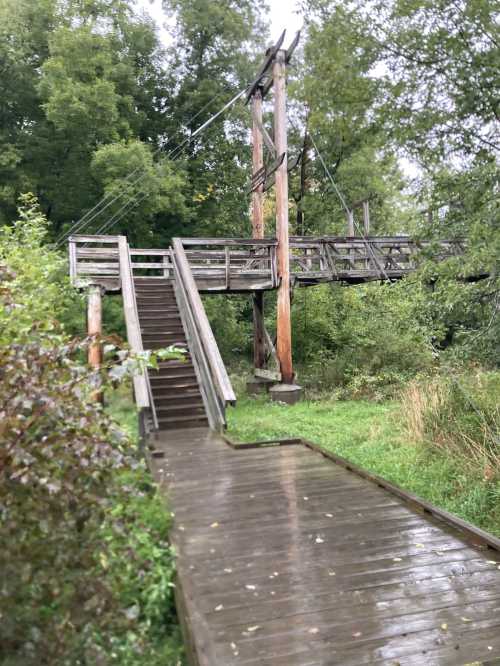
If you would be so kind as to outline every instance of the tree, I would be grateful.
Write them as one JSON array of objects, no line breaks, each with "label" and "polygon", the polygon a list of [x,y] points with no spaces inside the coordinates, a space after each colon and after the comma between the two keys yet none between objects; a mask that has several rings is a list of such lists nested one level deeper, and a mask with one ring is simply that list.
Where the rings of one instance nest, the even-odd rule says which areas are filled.
[{"label": "tree", "polygon": [[[341,3],[318,0],[311,0],[302,4],[306,19],[306,40],[304,48],[303,79],[295,84],[292,90],[301,106],[307,109],[307,125],[313,141],[319,149],[349,208],[364,198],[370,198],[372,233],[402,232],[411,213],[402,193],[406,183],[398,166],[396,150],[387,141],[381,122],[374,113],[381,99],[381,92],[375,69],[378,53],[376,45],[369,35],[363,35],[364,19],[359,13]],[[308,170],[309,187],[301,204],[305,214],[307,233],[343,234],[346,228],[346,211],[337,193],[326,175],[313,147],[310,146]],[[358,210],[356,214],[359,223],[361,217]]]},{"label": "tree", "polygon": [[[248,0],[237,2],[230,0],[215,3],[208,0],[164,0],[163,6],[173,21],[172,33],[173,43],[167,52],[172,80],[173,94],[168,114],[170,126],[170,138],[181,127],[180,139],[189,135],[249,83],[263,54],[263,43],[266,33],[261,9]],[[245,190],[249,181],[251,157],[249,142],[249,112],[240,103],[222,119],[217,121],[188,145],[184,153],[193,228],[186,234],[223,235],[249,233],[249,198]]]},{"label": "tree", "polygon": [[0,217],[12,221],[17,198],[21,191],[32,190],[37,194],[43,210],[49,217],[54,235],[67,227],[71,219],[78,219],[100,199],[103,191],[92,175],[91,164],[95,151],[104,144],[136,138],[157,148],[165,101],[168,96],[162,64],[162,54],[152,22],[134,14],[132,1],[86,0],[44,0],[26,1],[2,0],[0,5],[1,59],[7,64],[0,72],[0,86],[9,92],[0,103],[2,158],[0,166],[5,184],[0,192]]}]

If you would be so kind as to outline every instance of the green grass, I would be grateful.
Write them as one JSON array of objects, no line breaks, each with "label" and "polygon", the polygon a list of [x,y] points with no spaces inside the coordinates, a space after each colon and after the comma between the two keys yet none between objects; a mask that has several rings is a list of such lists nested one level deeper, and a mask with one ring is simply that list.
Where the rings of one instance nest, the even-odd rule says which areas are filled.
[{"label": "green grass", "polygon": [[251,441],[281,437],[302,436],[370,471],[374,472],[400,486],[486,530],[500,536],[500,483],[483,479],[479,471],[475,474],[438,450],[425,445],[409,442],[403,429],[403,417],[400,404],[396,402],[375,403],[367,401],[340,401],[328,400],[306,401],[290,406],[272,403],[265,397],[256,398],[241,397],[235,409],[228,409],[229,435],[238,441]]}]

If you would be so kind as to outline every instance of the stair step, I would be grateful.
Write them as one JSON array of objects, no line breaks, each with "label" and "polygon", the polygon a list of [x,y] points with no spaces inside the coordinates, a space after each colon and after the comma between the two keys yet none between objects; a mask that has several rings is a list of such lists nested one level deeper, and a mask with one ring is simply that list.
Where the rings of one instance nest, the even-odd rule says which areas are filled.
[{"label": "stair step", "polygon": [[196,400],[194,399],[180,403],[162,404],[155,407],[157,414],[171,414],[169,413],[191,414],[195,415],[201,412],[204,413],[204,406],[201,398]]},{"label": "stair step", "polygon": [[199,427],[203,425],[208,425],[208,420],[206,416],[200,416],[193,416],[161,418],[158,419],[159,429],[162,430],[171,430],[192,427]]},{"label": "stair step", "polygon": [[190,376],[188,377],[184,377],[176,378],[170,377],[156,378],[159,380],[151,384],[153,393],[157,394],[159,396],[176,396],[180,393],[200,391],[196,376]]},{"label": "stair step", "polygon": [[188,381],[197,381],[196,375],[193,367],[183,371],[179,369],[161,373],[163,374],[151,374],[154,372],[158,373],[158,371],[149,371],[149,377],[152,384],[153,388],[156,387],[157,383],[161,381],[173,381],[177,380],[181,381],[183,380]]},{"label": "stair step", "polygon": [[185,338],[184,332],[182,328],[176,329],[169,328],[162,331],[143,331],[143,341],[156,341],[163,342],[165,338]]},{"label": "stair step", "polygon": [[139,318],[142,325],[146,324],[151,325],[162,325],[172,323],[177,323],[182,325],[182,321],[178,312],[178,311],[173,312],[168,312],[164,314],[160,314],[152,315],[145,314]]},{"label": "stair step", "polygon": [[184,405],[190,402],[196,402],[203,405],[203,402],[201,394],[198,389],[192,389],[188,391],[176,389],[176,391],[171,391],[169,395],[161,391],[153,391],[153,396],[155,407],[157,409],[163,406],[174,405]]},{"label": "stair step", "polygon": [[165,306],[160,308],[142,308],[138,307],[139,316],[140,320],[147,319],[163,318],[174,315],[178,315],[179,309],[175,306]]}]

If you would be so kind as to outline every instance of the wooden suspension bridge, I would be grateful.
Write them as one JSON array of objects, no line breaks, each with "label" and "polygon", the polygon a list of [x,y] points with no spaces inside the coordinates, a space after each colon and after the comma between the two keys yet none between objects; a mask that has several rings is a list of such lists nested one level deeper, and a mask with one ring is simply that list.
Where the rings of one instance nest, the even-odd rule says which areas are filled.
[{"label": "wooden suspension bridge", "polygon": [[[135,352],[175,345],[187,350],[184,361],[166,361],[134,377],[134,396],[140,415],[140,426],[152,470],[166,492],[175,519],[170,538],[177,551],[177,603],[190,664],[200,666],[261,665],[277,666],[432,665],[500,664],[500,540],[302,439],[234,444],[224,434],[227,408],[236,398],[202,303],[201,293],[249,293],[254,300],[255,376],[270,378],[265,359],[274,357],[278,399],[297,398],[291,355],[290,295],[293,288],[335,281],[348,285],[382,279],[399,280],[417,267],[421,250],[430,249],[404,237],[288,237],[287,159],[277,160],[274,175],[277,202],[277,236],[264,238],[262,203],[266,177],[260,177],[263,129],[258,113],[264,95],[275,85],[275,153],[287,155],[284,119],[285,66],[292,53],[281,48],[283,40],[267,53],[266,61],[248,95],[254,107],[253,239],[174,239],[170,248],[131,249],[125,236],[73,236],[69,239],[70,271],[74,285],[88,291],[89,334],[100,334],[103,293],[121,292],[129,344]],[[262,294],[269,289],[278,293],[277,346],[264,327]],[[463,244],[443,241],[438,247],[436,260],[462,253]],[[89,362],[99,365],[100,348],[93,344]]]}]

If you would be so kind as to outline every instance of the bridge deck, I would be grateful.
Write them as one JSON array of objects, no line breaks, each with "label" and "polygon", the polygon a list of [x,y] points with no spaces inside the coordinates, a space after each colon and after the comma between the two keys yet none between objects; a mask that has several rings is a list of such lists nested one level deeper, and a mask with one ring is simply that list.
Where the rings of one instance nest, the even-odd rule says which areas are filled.
[{"label": "bridge deck", "polygon": [[472,544],[470,535],[412,507],[408,502],[303,445],[234,450],[217,434],[200,428],[160,434],[151,460],[158,479],[163,479],[170,507],[175,516],[171,537],[178,553],[178,605],[187,630],[192,662],[201,666],[249,665],[298,666],[381,664],[419,665],[500,664],[500,552]]}]

